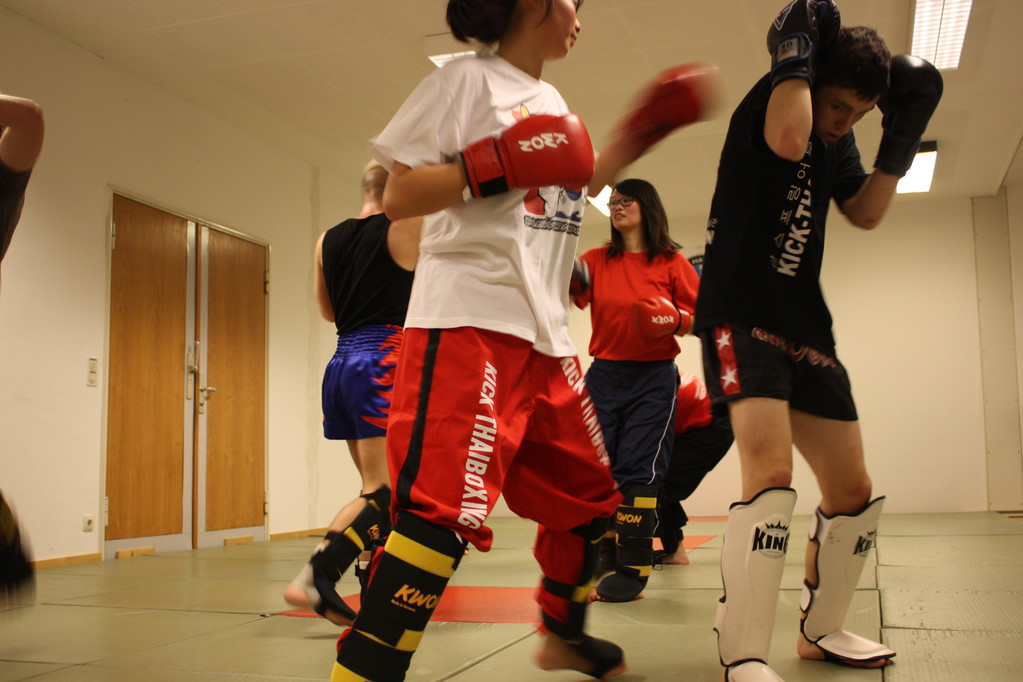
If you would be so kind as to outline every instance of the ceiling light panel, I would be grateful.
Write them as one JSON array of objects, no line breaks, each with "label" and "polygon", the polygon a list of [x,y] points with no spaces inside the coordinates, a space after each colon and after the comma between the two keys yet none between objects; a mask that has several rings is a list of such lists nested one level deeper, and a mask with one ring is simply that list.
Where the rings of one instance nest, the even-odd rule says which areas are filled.
[{"label": "ceiling light panel", "polygon": [[933,141],[926,141],[921,143],[919,151],[914,157],[911,167],[904,177],[899,180],[896,190],[898,194],[929,192],[931,185],[936,164],[937,154],[937,143]]},{"label": "ceiling light panel", "polygon": [[973,0],[917,0],[911,53],[927,60],[940,70],[957,69],[959,62]]}]

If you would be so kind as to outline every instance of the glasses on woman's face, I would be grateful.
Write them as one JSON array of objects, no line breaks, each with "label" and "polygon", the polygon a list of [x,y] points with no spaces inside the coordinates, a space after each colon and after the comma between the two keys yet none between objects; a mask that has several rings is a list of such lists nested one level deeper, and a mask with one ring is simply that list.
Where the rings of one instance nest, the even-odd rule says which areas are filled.
[{"label": "glasses on woman's face", "polygon": [[635,202],[635,198],[629,197],[619,197],[621,198],[609,201],[607,205],[609,210],[613,210],[616,206],[620,205],[624,208],[628,208],[630,206]]}]

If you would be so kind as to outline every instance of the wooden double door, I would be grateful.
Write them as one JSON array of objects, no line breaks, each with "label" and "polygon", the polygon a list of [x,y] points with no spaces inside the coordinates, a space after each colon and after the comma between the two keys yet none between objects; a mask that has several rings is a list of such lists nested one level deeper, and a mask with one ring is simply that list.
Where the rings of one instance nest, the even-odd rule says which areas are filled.
[{"label": "wooden double door", "polygon": [[266,539],[266,393],[268,248],[231,231],[203,224],[115,194],[113,211],[107,399],[105,556],[124,550],[150,548],[162,551],[219,545],[233,538]]}]

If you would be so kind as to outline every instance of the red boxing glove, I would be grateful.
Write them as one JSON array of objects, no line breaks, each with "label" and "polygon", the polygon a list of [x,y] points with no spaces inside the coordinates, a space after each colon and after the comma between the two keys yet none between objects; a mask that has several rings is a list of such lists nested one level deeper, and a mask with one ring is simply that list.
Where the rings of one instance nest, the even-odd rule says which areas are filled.
[{"label": "red boxing glove", "polygon": [[569,188],[577,188],[587,186],[594,172],[594,154],[590,138],[581,120],[572,113],[564,116],[544,115],[531,116],[510,126],[498,135],[472,143],[461,154],[469,189],[473,197],[486,197],[506,192],[513,188],[528,189],[554,185]]},{"label": "red boxing glove", "polygon": [[634,330],[642,336],[649,338],[658,338],[674,334],[683,335],[689,332],[692,326],[692,317],[690,313],[680,310],[670,301],[663,297],[650,297],[641,299],[633,304],[632,315],[632,322]]},{"label": "red boxing glove", "polygon": [[707,118],[719,99],[719,77],[717,68],[714,64],[698,62],[675,67],[660,74],[649,82],[635,101],[635,107],[619,125],[619,134],[638,145],[644,150],[662,140],[670,133],[678,128]]}]

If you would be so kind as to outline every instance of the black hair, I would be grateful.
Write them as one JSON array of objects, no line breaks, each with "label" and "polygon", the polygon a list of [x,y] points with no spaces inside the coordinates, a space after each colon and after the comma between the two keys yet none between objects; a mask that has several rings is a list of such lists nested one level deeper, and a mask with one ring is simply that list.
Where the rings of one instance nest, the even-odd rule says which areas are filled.
[{"label": "black hair", "polygon": [[841,27],[834,43],[818,56],[815,72],[815,87],[831,86],[851,89],[864,99],[869,100],[879,97],[887,91],[891,58],[890,52],[883,39],[874,29],[863,26]]},{"label": "black hair", "polygon": [[[497,43],[503,38],[512,25],[518,0],[449,0],[446,13],[447,22],[454,37],[461,42],[467,43],[472,39],[486,45]],[[546,9],[544,20],[551,13],[554,0],[546,0]]]},{"label": "black hair", "polygon": [[[652,184],[645,180],[630,178],[618,182],[613,189],[623,196],[634,198],[639,204],[641,209],[641,223],[646,244],[648,261],[652,261],[659,255],[668,255],[680,249],[680,245],[671,238],[666,213],[658,193]],[[608,243],[607,258],[612,258],[625,252],[624,241],[621,234],[612,224],[610,241]]]}]

